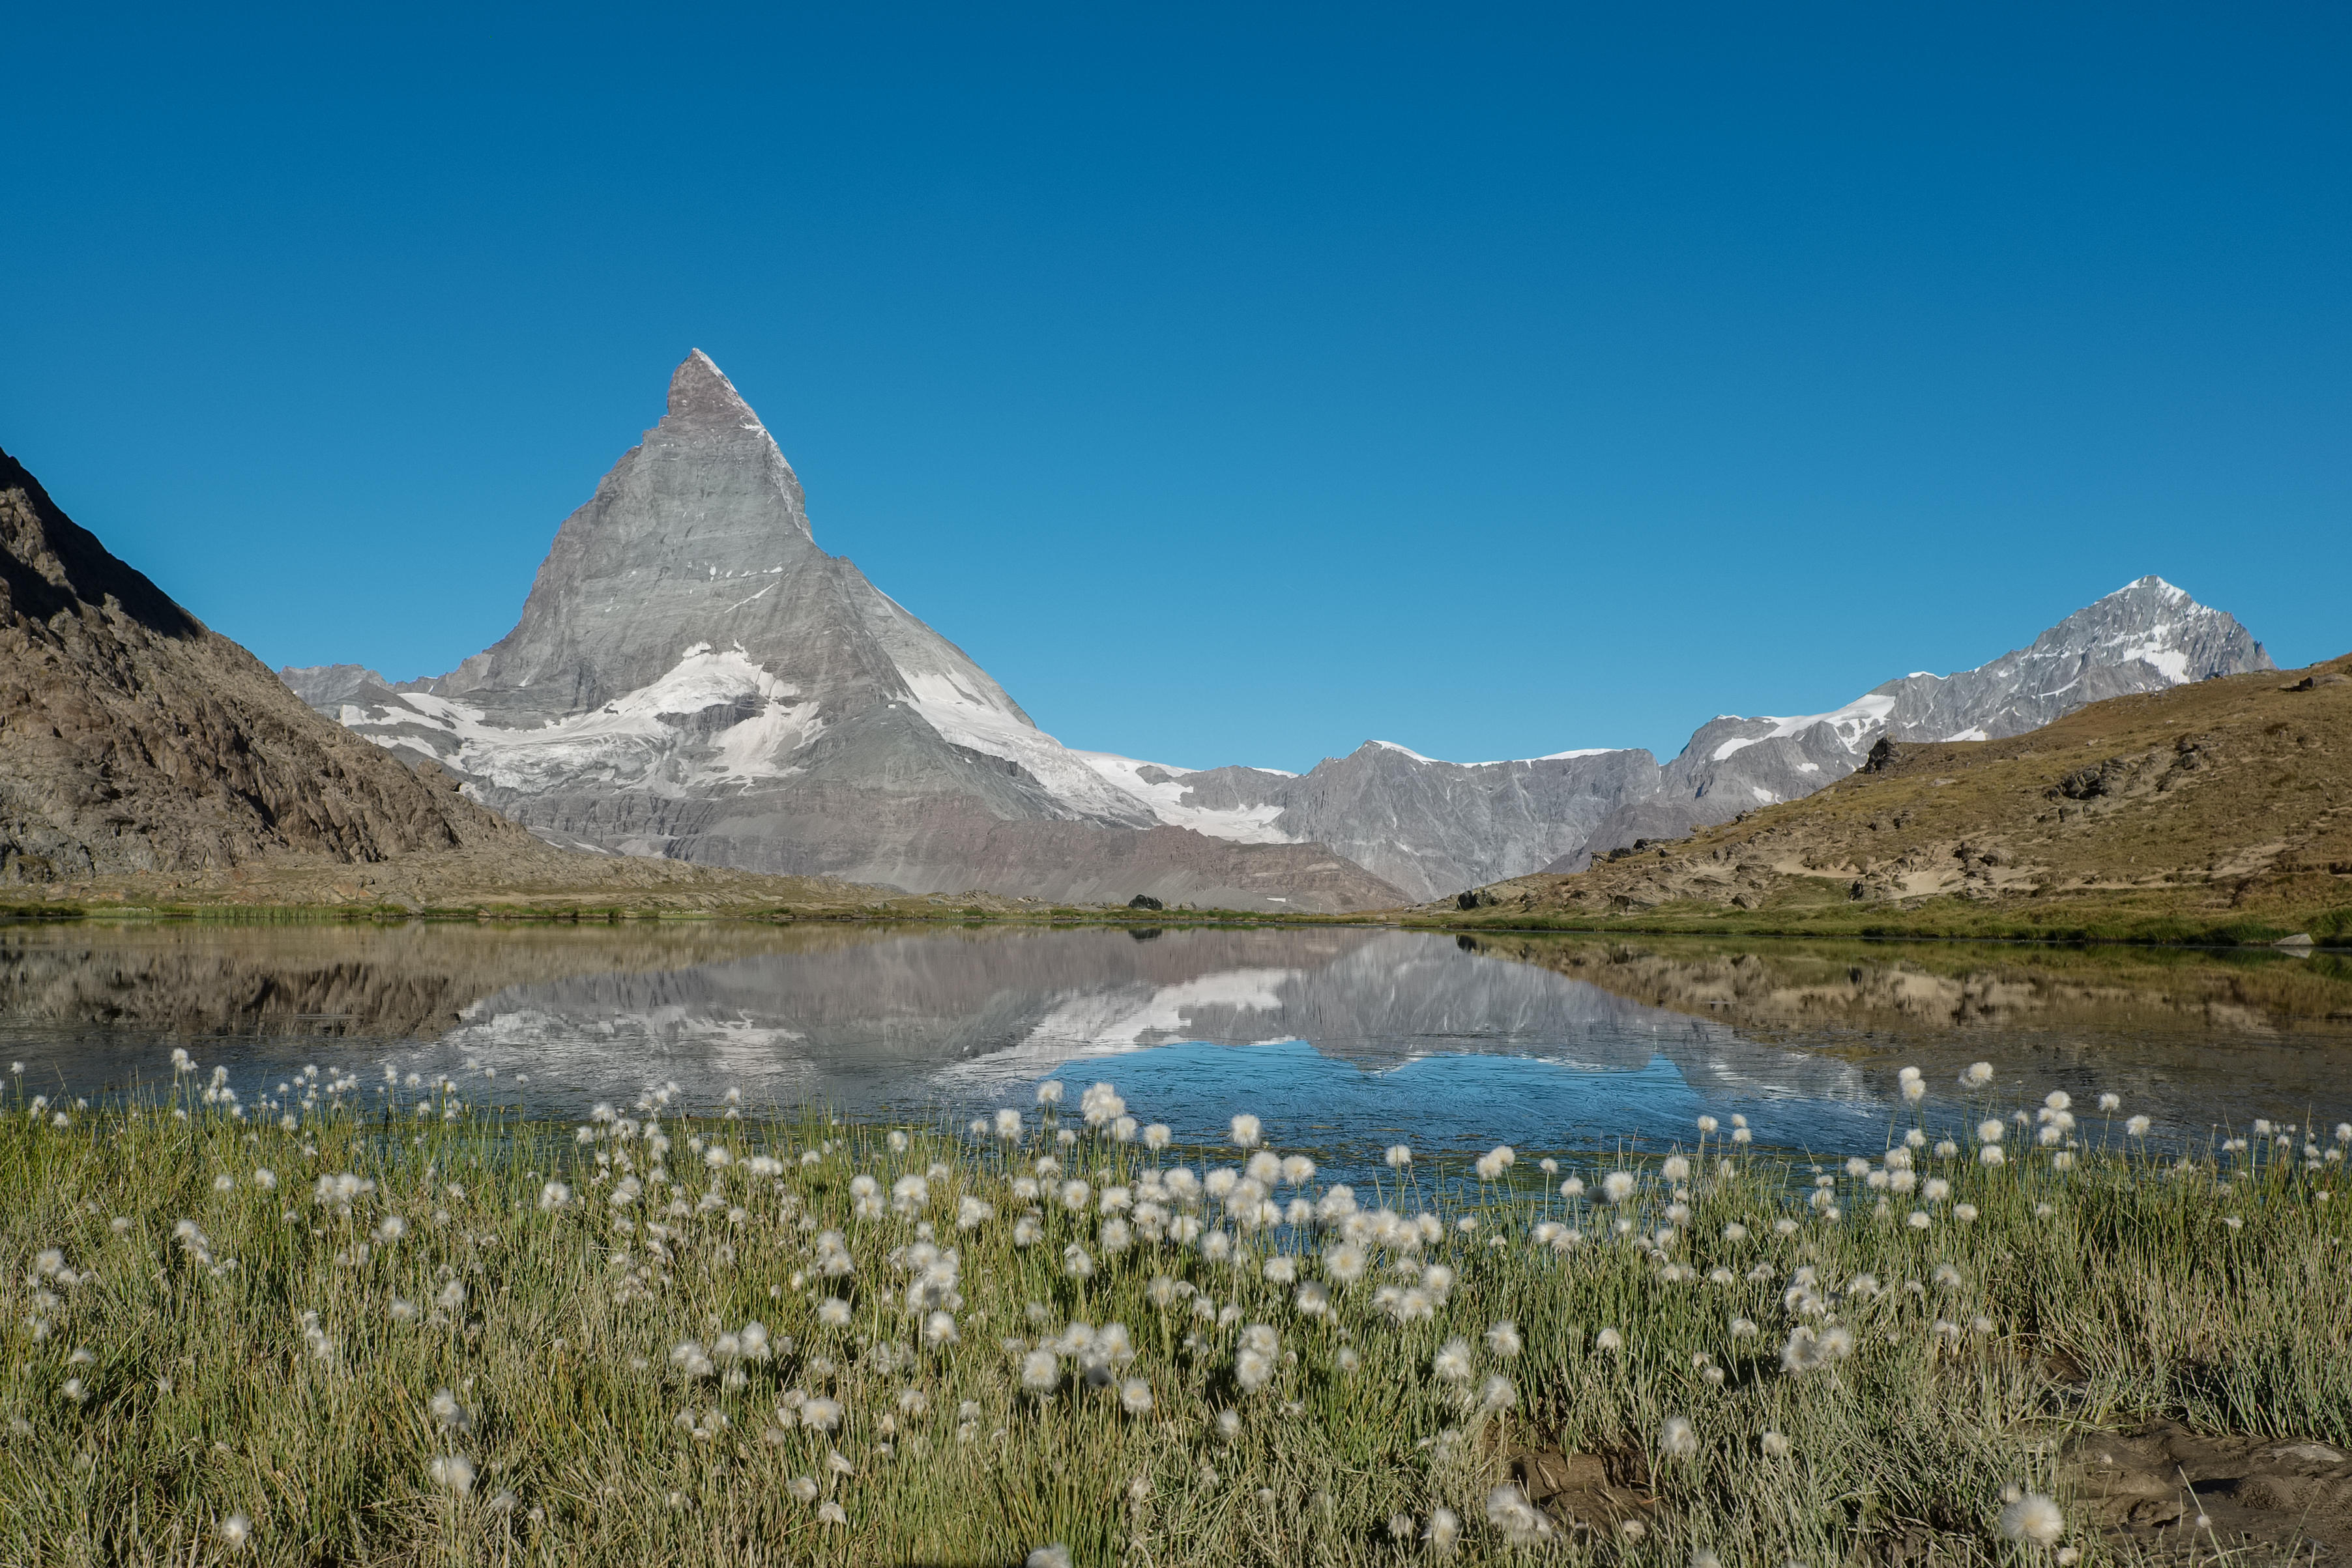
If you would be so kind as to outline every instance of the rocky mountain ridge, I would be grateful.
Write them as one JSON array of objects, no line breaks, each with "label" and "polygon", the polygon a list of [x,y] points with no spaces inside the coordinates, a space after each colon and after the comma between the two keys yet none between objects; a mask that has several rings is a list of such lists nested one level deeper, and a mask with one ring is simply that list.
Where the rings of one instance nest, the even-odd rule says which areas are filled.
[{"label": "rocky mountain ridge", "polygon": [[1795,717],[1718,717],[1702,727],[1664,768],[1644,749],[1567,752],[1538,759],[1465,764],[1433,760],[1391,742],[1376,741],[1301,775],[1234,766],[1193,773],[1092,754],[1087,760],[1172,820],[1182,818],[1211,833],[1251,833],[1267,841],[1322,841],[1423,900],[1537,870],[1580,869],[1596,855],[1645,839],[1674,839],[1761,806],[1804,796],[1853,772],[1882,735],[1905,741],[2000,738],[2034,729],[2091,700],[2274,667],[2237,621],[2152,576],[2119,589],[2047,630],[2029,647],[1951,677],[1916,673],[1889,681],[1834,711]]},{"label": "rocky mountain ridge", "polygon": [[1921,672],[1890,680],[1835,711],[1793,718],[1718,718],[1701,727],[1661,775],[1654,794],[1625,803],[1577,850],[1543,868],[1554,871],[1578,870],[1597,854],[1645,839],[1672,839],[1760,806],[1802,797],[1856,770],[1882,736],[1904,742],[1997,740],[2032,731],[2094,701],[2230,675],[2274,669],[2267,654],[2233,618],[2153,575],[2121,587],[2044,632],[2034,643],[1975,668],[1943,677]]},{"label": "rocky mountain ridge", "polygon": [[2272,667],[2238,623],[2152,576],[2125,586],[1991,663],[1950,676],[1906,675],[1825,714],[1712,720],[1664,766],[1643,749],[1571,750],[1539,758],[1460,765],[1378,740],[1301,774],[1249,767],[1185,768],[1068,748],[1043,731],[973,660],[815,542],[799,481],[764,425],[713,363],[698,351],[673,375],[667,413],[559,531],[513,633],[444,677],[396,685],[350,664],[281,672],[306,702],[381,744],[449,769],[474,797],[566,847],[947,892],[972,889],[1064,901],[1119,901],[1140,892],[1174,903],[1330,912],[1404,905],[1543,869],[1569,870],[1635,840],[1671,838],[1817,789],[1853,772],[1876,741],[2007,736],[2105,697]]}]

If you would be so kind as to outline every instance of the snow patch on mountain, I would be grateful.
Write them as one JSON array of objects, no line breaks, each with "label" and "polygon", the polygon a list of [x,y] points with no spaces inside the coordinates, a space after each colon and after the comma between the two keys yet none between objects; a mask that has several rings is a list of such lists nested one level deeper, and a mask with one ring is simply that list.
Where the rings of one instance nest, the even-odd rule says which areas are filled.
[{"label": "snow patch on mountain", "polygon": [[[1896,705],[1895,697],[1873,692],[1829,712],[1787,718],[1768,717],[1763,721],[1774,726],[1768,734],[1757,739],[1780,739],[1796,736],[1817,726],[1827,726],[1847,750],[1866,749],[1859,744],[1864,736],[1874,737]],[[1717,752],[1717,761],[1727,753]]]},{"label": "snow patch on mountain", "polygon": [[1141,805],[1165,825],[1191,829],[1213,837],[1241,843],[1293,843],[1300,840],[1273,825],[1285,809],[1278,802],[1222,808],[1198,803],[1196,792],[1184,776],[1198,770],[1175,768],[1108,753],[1078,752],[1071,753],[1111,786]]},{"label": "snow patch on mountain", "polygon": [[[430,748],[467,774],[495,786],[530,791],[583,772],[599,773],[614,788],[680,795],[695,787],[792,776],[791,758],[824,731],[816,702],[798,700],[800,690],[752,662],[740,648],[719,652],[699,642],[687,647],[677,664],[657,680],[590,710],[523,729],[496,724],[479,706],[423,690],[397,691],[368,711],[344,704],[380,745],[415,748],[419,728],[446,742]],[[712,724],[698,738],[685,722],[717,711],[733,721]]]},{"label": "snow patch on mountain", "polygon": [[908,705],[947,742],[1017,764],[1076,817],[1107,819],[1130,826],[1146,826],[1154,818],[1150,809],[1088,766],[1083,758],[1021,716],[1007,712],[945,676],[928,672],[908,676],[915,696]]}]

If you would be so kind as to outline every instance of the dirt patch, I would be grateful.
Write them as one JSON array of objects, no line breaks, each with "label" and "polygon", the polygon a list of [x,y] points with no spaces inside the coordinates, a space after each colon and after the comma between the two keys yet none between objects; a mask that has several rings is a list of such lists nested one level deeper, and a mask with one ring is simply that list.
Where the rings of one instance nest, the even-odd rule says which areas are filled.
[{"label": "dirt patch", "polygon": [[1566,1454],[1551,1450],[1517,1455],[1510,1461],[1512,1476],[1534,1504],[1548,1512],[1571,1541],[1590,1542],[1620,1539],[1644,1533],[1656,1505],[1645,1458],[1638,1454],[1612,1455]]},{"label": "dirt patch", "polygon": [[2191,1545],[2253,1545],[2300,1560],[2331,1561],[2352,1554],[2352,1453],[2323,1442],[2207,1436],[2167,1420],[2127,1434],[2089,1433],[2068,1445],[2063,1471],[2079,1503],[2111,1537],[2158,1550]]},{"label": "dirt patch", "polygon": [[[2160,1421],[2131,1433],[2089,1433],[2069,1442],[2062,1457],[2062,1487],[2075,1518],[2102,1531],[2129,1561],[2151,1568],[2179,1563],[2211,1563],[2223,1551],[2243,1564],[2326,1563],[2352,1560],[2352,1453],[2321,1441],[2202,1436],[2176,1422]],[[1542,1450],[1514,1454],[1508,1460],[1509,1476],[1573,1542],[1627,1542],[1647,1532],[1659,1510],[1644,1455],[1571,1453]],[[1863,1543],[1862,1560],[1891,1568],[1941,1563],[1957,1531],[1907,1521]]]}]

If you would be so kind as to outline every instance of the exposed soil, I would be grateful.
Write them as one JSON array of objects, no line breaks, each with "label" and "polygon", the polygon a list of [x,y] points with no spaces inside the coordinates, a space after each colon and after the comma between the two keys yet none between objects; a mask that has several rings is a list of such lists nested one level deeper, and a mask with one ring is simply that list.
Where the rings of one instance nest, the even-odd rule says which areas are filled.
[{"label": "exposed soil", "polygon": [[2082,1507],[2113,1537],[2158,1551],[2186,1553],[2191,1547],[2248,1546],[2303,1561],[2334,1561],[2352,1552],[2352,1455],[2321,1441],[2206,1436],[2170,1421],[2158,1421],[2131,1434],[2093,1434],[2069,1445],[2065,1470]]},{"label": "exposed soil", "polygon": [[[2251,1568],[2294,1563],[2326,1563],[2352,1553],[2352,1455],[2323,1442],[2200,1435],[2173,1421],[2158,1421],[2132,1433],[2090,1433],[2069,1443],[2062,1453],[2062,1491],[2071,1515],[2097,1529],[2130,1560],[2150,1566],[2226,1560]],[[1660,1508],[1641,1455],[1538,1451],[1516,1453],[1507,1461],[1508,1474],[1572,1542],[1630,1547],[1645,1533]],[[1916,1522],[1857,1542],[1857,1561],[1895,1567],[1975,1560],[1962,1542],[1988,1547],[1991,1542]]]}]

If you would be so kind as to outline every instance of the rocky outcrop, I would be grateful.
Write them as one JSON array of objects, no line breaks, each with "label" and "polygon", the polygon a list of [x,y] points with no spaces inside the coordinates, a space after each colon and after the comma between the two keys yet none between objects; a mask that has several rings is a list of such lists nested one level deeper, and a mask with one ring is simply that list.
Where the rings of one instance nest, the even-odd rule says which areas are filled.
[{"label": "rocky outcrop", "polygon": [[415,770],[311,713],[242,647],[209,629],[66,515],[17,460],[0,452],[0,882],[45,883],[127,873],[217,869],[286,852],[364,864],[431,850],[529,843],[521,830],[460,795],[457,782],[436,768]]}]

